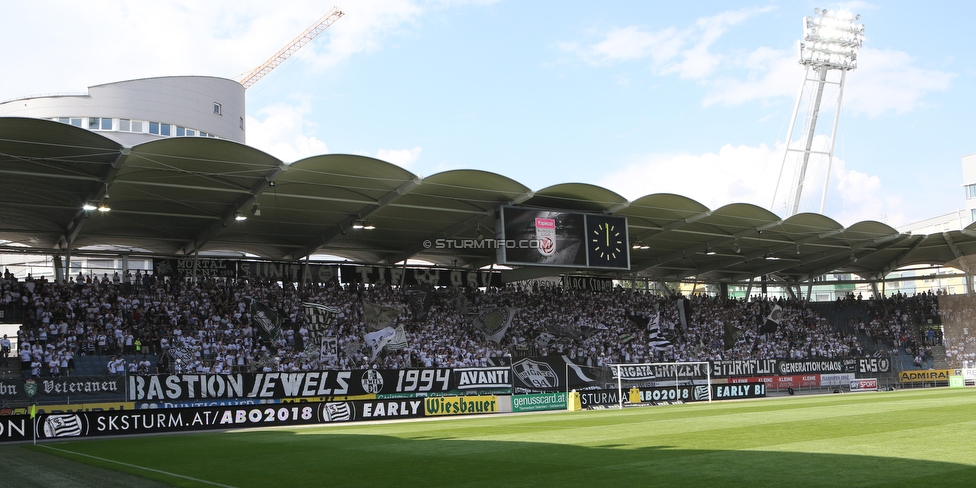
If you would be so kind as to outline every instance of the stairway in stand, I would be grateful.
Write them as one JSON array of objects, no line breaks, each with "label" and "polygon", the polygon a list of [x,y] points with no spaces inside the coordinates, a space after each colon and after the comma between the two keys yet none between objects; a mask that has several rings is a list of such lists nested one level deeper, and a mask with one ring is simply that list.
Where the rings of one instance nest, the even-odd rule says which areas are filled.
[{"label": "stairway in stand", "polygon": [[949,369],[949,364],[946,355],[945,347],[941,345],[931,347],[931,352],[933,360],[933,369]]},{"label": "stairway in stand", "polygon": [[9,366],[0,366],[0,379],[14,379],[22,377],[21,370],[21,362],[19,358],[11,356],[8,360],[9,362]]}]

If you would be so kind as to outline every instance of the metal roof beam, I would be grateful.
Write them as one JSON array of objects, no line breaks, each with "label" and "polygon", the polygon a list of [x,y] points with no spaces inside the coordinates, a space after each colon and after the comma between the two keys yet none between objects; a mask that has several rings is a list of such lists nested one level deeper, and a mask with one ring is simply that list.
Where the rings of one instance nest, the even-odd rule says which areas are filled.
[{"label": "metal roof beam", "polygon": [[963,270],[967,275],[971,273],[969,267],[964,258],[964,255],[953,240],[948,232],[943,232],[942,234],[950,249],[953,253]]},{"label": "metal roof beam", "polygon": [[189,255],[197,251],[231,222],[236,218],[236,214],[249,204],[265,189],[273,185],[274,180],[280,173],[284,171],[284,163],[281,163],[273,170],[267,174],[247,191],[241,194],[232,204],[225,208],[219,219],[214,221],[200,232],[189,242],[182,246],[181,251],[181,255]]},{"label": "metal roof beam", "polygon": [[[85,201],[101,201],[108,193],[108,186],[112,183],[124,164],[131,152],[130,148],[124,146],[119,152],[100,179],[102,185]],[[77,237],[88,217],[88,211],[79,207],[72,220],[65,227],[65,235],[58,241],[62,248],[69,249]]]},{"label": "metal roof beam", "polygon": [[380,263],[393,264],[405,260],[429,248],[422,243],[425,242],[429,243],[439,239],[449,239],[466,230],[475,226],[487,217],[491,217],[495,213],[493,209],[479,215],[470,217],[461,222],[450,227],[444,231],[428,238],[421,243],[415,244],[402,252],[393,256],[382,259]]},{"label": "metal roof beam", "polygon": [[415,178],[402,184],[379,199],[376,203],[365,207],[355,214],[350,215],[298,250],[285,256],[283,260],[299,260],[314,253],[317,249],[331,241],[353,225],[358,220],[364,219],[390,204],[422,183],[420,178]]},{"label": "metal roof beam", "polygon": [[712,215],[713,211],[709,210],[707,211],[701,212],[682,219],[677,220],[665,225],[661,226],[660,229],[656,229],[636,237],[635,240],[645,240],[658,234],[678,229],[685,226],[698,221]]}]

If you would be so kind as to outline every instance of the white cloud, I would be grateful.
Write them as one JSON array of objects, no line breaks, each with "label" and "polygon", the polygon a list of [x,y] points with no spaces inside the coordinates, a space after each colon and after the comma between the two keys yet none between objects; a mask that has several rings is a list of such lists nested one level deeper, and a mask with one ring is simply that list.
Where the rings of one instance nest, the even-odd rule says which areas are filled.
[{"label": "white cloud", "polygon": [[725,12],[712,16],[697,19],[692,25],[684,29],[670,28],[652,31],[636,26],[614,27],[607,30],[602,39],[594,43],[582,46],[577,42],[560,43],[560,48],[576,55],[588,63],[599,65],[650,58],[654,68],[663,74],[674,73],[686,79],[700,79],[708,77],[723,63],[724,56],[711,52],[710,47],[732,26],[773,8],[766,7]]},{"label": "white cloud", "polygon": [[[138,78],[181,75],[204,75],[234,78],[260,65],[331,9],[331,4],[310,0],[291,0],[285,3],[267,0],[219,1],[174,0],[166,2],[22,2],[5,4],[0,19],[0,44],[20,47],[5,51],[4,64],[11,66],[28,66],[31,76],[6,78],[0,93],[0,100],[46,93],[82,92],[91,85]],[[333,66],[356,54],[379,49],[384,38],[400,26],[411,21],[423,11],[413,0],[362,0],[343,7],[346,15],[295,54],[289,62],[310,63],[320,70]],[[24,39],[36,40],[25,44]]]},{"label": "white cloud", "polygon": [[[801,83],[804,69],[797,61],[797,46],[784,50],[761,46],[745,54],[716,52],[712,48],[729,29],[755,16],[771,11],[775,6],[723,12],[713,16],[699,18],[691,26],[681,29],[674,27],[653,31],[637,26],[613,27],[602,34],[602,39],[585,45],[575,42],[562,43],[560,47],[592,65],[604,65],[648,59],[658,74],[674,74],[684,79],[696,80],[707,89],[702,101],[703,106],[717,105],[733,106],[749,102],[794,97]],[[955,74],[947,72],[918,67],[914,58],[906,52],[867,46],[860,49],[857,69],[848,73],[844,97],[844,110],[854,114],[863,114],[874,117],[887,113],[905,113],[924,106],[924,96],[930,92],[947,90]],[[854,1],[851,6],[863,8],[863,4]]]},{"label": "white cloud", "polygon": [[795,97],[805,69],[797,62],[795,52],[790,53],[761,46],[736,62],[734,67],[745,71],[745,80],[725,76],[709,80],[708,89],[702,102],[703,106],[718,104],[729,106],[738,105],[750,101],[784,97]]},{"label": "white cloud", "polygon": [[[773,201],[783,157],[783,145],[772,148],[765,145],[755,147],[727,144],[714,153],[696,154],[650,154],[610,174],[597,183],[632,200],[654,193],[673,193],[691,198],[714,210],[730,203],[749,203],[768,209]],[[903,199],[898,195],[887,194],[879,177],[847,169],[845,161],[835,158],[831,170],[832,175],[825,214],[846,226],[862,220],[883,220],[894,226],[904,222],[904,213],[900,211]],[[809,167],[804,187],[804,196],[801,200],[799,212],[818,212],[823,188],[823,179],[826,172],[825,162]],[[772,211],[783,218],[788,214],[786,202],[795,178],[795,162],[787,162]],[[818,136],[815,145],[817,150],[823,149],[827,139]]]},{"label": "white cloud", "polygon": [[326,143],[313,136],[316,127],[305,119],[311,110],[309,101],[305,99],[295,103],[280,103],[258,109],[259,118],[247,116],[247,144],[270,154],[288,163],[312,156],[329,153]]},{"label": "white cloud", "polygon": [[598,184],[617,192],[631,200],[653,193],[674,193],[694,199],[707,206],[714,209],[729,203],[751,203],[768,208],[775,183],[775,175],[764,171],[775,156],[775,152],[764,145],[756,147],[725,145],[716,153],[694,154],[655,154],[646,156],[622,169],[611,173]]},{"label": "white cloud", "polygon": [[887,112],[904,113],[914,110],[924,105],[922,98],[929,92],[947,90],[955,74],[940,71],[925,69],[914,66],[915,60],[907,53],[899,51],[862,48],[858,60],[858,68],[848,76],[844,105],[854,113],[861,113],[875,117]]},{"label": "white cloud", "polygon": [[406,169],[413,165],[413,164],[419,157],[422,150],[420,146],[409,149],[393,150],[379,149],[375,158],[388,162]]},{"label": "white cloud", "polygon": [[604,39],[587,47],[580,47],[578,43],[564,43],[560,45],[562,49],[576,54],[586,61],[593,64],[609,64],[614,62],[641,59],[649,56],[653,58],[656,64],[663,64],[678,55],[685,40],[681,38],[678,31],[672,28],[654,32],[650,32],[634,26],[619,28],[611,28],[606,34]]},{"label": "white cloud", "polygon": [[371,52],[381,48],[383,38],[398,31],[402,25],[412,23],[424,10],[412,0],[373,0],[352,2],[341,8],[346,15],[330,28],[330,42],[320,49],[310,52],[305,56],[306,60],[315,65],[316,69],[323,70],[334,66],[356,54]]},{"label": "white cloud", "polygon": [[[923,97],[930,92],[947,90],[955,75],[948,72],[920,68],[914,65],[915,61],[907,52],[862,48],[858,57],[858,68],[848,73],[845,83],[843,110],[853,114],[864,114],[874,118],[888,112],[905,113],[924,106]],[[719,104],[733,106],[752,101],[784,97],[794,97],[802,79],[804,68],[797,63],[795,50],[790,52],[761,47],[744,58],[737,66],[747,71],[745,79],[736,79],[728,77],[710,80],[708,84],[710,88],[703,101],[703,105]],[[832,79],[839,78],[837,71],[831,73]]]}]

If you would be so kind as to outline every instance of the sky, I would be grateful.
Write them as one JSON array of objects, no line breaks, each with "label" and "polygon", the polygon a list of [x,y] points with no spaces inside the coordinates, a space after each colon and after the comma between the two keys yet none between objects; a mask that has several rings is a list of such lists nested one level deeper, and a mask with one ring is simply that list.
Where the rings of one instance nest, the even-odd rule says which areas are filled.
[{"label": "sky", "polygon": [[[823,214],[847,226],[862,220],[879,220],[895,227],[965,208],[961,157],[976,152],[976,50],[969,34],[976,2],[908,2],[706,1],[686,2],[606,1],[359,0],[337,4],[346,15],[246,92],[248,144],[290,163],[309,156],[332,153],[365,155],[397,164],[422,177],[458,168],[499,172],[535,190],[562,183],[590,183],[611,189],[630,201],[651,193],[675,193],[694,199],[714,210],[731,203],[752,203],[785,217],[798,163],[794,150],[784,159],[791,114],[805,74],[797,55],[803,20],[818,8],[861,15],[865,37],[856,68],[846,76]],[[328,11],[332,5],[314,1],[20,1],[0,0],[0,59],[6,76],[0,77],[0,100],[52,93],[85,93],[88,86],[153,76],[200,75],[236,78],[263,62]],[[815,155],[808,168],[799,211],[819,212],[828,159]],[[824,94],[814,149],[828,151],[838,94],[834,83]],[[803,97],[791,147],[798,148],[810,98]]]}]

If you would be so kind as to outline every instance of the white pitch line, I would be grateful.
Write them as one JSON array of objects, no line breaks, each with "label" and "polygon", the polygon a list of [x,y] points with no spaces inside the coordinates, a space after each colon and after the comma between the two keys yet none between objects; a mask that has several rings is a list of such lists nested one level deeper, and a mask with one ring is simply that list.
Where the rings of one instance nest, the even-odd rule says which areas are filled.
[{"label": "white pitch line", "polygon": [[226,488],[236,488],[231,485],[227,485],[191,477],[152,468],[145,467],[104,458],[99,457],[78,452],[60,449],[44,445],[37,445],[40,447],[53,450],[85,457],[105,462],[117,464],[132,468],[144,470],[201,483]]}]

